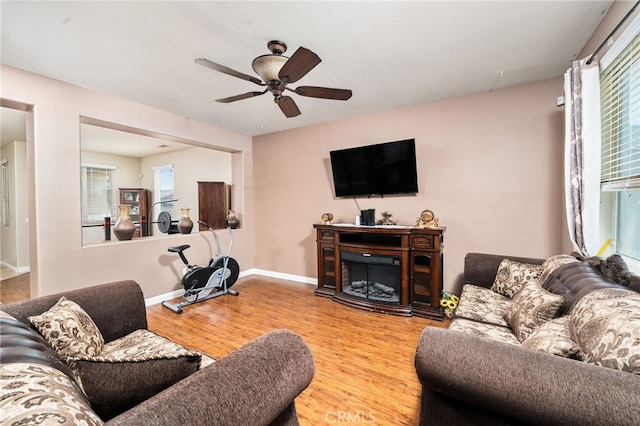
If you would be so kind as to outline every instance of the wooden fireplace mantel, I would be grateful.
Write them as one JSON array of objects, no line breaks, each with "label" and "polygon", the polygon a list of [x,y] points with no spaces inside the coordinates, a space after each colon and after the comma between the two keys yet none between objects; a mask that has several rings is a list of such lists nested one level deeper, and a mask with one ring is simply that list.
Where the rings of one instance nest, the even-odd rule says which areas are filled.
[{"label": "wooden fireplace mantel", "polygon": [[[443,235],[447,228],[423,229],[407,226],[388,226],[326,225],[314,224],[316,232],[318,271],[318,286],[314,293],[319,296],[329,297],[338,302],[351,306],[368,310],[406,316],[414,315],[439,320],[445,319],[440,304],[440,297],[443,287]],[[343,263],[340,255],[345,252],[381,256],[392,256],[398,259],[401,274],[400,283],[400,299],[398,303],[387,303],[363,297],[355,297],[343,292]]]}]

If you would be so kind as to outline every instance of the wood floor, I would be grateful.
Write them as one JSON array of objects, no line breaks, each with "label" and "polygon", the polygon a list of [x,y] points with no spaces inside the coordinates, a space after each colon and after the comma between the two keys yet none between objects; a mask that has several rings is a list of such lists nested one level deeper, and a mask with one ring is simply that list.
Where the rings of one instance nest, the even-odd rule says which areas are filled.
[{"label": "wood floor", "polygon": [[30,297],[30,273],[18,275],[10,278],[0,280],[0,304],[16,302],[29,299]]},{"label": "wood floor", "polygon": [[186,346],[219,358],[272,329],[287,328],[302,336],[314,353],[316,372],[312,383],[295,401],[301,425],[372,423],[382,425],[416,425],[418,421],[420,388],[414,367],[414,354],[421,331],[428,325],[445,327],[446,323],[415,317],[402,317],[370,312],[345,306],[326,298],[314,296],[314,286],[276,279],[253,276],[238,280],[233,288],[241,293],[238,297],[227,295],[184,308],[184,313],[179,315],[158,304],[148,308],[149,328],[154,331]]}]

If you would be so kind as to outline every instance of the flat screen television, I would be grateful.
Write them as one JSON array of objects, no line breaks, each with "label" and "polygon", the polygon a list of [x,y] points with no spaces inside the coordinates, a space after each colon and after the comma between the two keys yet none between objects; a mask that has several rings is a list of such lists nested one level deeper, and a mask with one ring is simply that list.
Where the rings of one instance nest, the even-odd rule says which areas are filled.
[{"label": "flat screen television", "polygon": [[330,157],[335,193],[336,197],[346,197],[418,193],[415,145],[415,139],[404,140],[332,151]]}]

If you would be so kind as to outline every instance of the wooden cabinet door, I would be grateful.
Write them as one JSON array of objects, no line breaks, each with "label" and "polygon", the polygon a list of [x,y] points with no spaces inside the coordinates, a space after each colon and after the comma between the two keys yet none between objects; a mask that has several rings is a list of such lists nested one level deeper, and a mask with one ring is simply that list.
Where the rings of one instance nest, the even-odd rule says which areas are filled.
[{"label": "wooden cabinet door", "polygon": [[[229,204],[228,188],[225,182],[198,182],[198,214],[199,220],[209,224],[214,229],[222,229],[226,228],[226,217],[228,212]],[[199,230],[204,231],[208,229],[199,223]]]}]

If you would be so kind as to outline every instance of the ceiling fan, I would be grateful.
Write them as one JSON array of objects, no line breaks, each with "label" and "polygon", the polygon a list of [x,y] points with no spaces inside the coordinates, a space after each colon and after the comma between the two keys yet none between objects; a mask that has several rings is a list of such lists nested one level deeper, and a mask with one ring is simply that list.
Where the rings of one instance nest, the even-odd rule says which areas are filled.
[{"label": "ceiling fan", "polygon": [[301,113],[293,98],[284,94],[285,91],[290,91],[302,96],[336,100],[348,100],[352,95],[351,90],[311,86],[300,86],[294,89],[286,86],[290,83],[295,83],[321,62],[320,58],[313,52],[303,47],[299,47],[290,58],[282,55],[288,49],[284,42],[274,40],[267,43],[267,47],[273,53],[260,56],[253,60],[252,67],[261,79],[242,73],[203,58],[196,58],[195,62],[220,72],[251,82],[260,86],[266,87],[264,91],[255,91],[216,100],[217,102],[228,103],[261,95],[269,91],[273,94],[275,103],[279,106],[284,115],[289,118],[297,116]]}]

